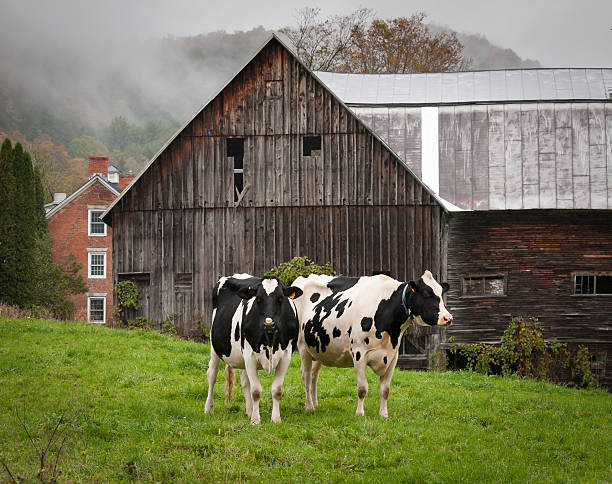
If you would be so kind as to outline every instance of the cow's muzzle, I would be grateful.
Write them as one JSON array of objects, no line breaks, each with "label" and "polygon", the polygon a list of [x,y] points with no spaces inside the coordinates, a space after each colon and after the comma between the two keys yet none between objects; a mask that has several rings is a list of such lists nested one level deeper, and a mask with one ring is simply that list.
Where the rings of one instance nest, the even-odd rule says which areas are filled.
[{"label": "cow's muzzle", "polygon": [[446,326],[450,325],[453,319],[452,315],[448,312],[444,314],[439,318],[438,325],[442,326]]},{"label": "cow's muzzle", "polygon": [[266,318],[264,322],[264,331],[268,333],[274,333],[276,330],[276,325],[272,319],[270,318]]}]

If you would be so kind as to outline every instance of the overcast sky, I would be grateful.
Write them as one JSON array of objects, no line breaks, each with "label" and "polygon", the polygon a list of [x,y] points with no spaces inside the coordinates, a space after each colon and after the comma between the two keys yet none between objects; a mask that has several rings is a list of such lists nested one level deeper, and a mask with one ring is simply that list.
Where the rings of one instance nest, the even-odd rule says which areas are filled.
[{"label": "overcast sky", "polygon": [[271,30],[292,23],[295,10],[306,5],[320,7],[324,14],[346,14],[361,6],[371,8],[382,18],[410,15],[414,11],[421,10],[428,14],[430,20],[461,32],[483,34],[492,42],[502,47],[514,49],[520,57],[539,60],[546,67],[612,67],[612,0],[511,0],[502,2],[495,0],[382,0],[357,3],[350,0],[329,1],[315,0],[307,2],[295,0],[267,2],[248,0],[217,1],[203,0],[1,0],[0,28],[4,31],[3,39],[16,46],[25,41],[45,42],[50,40],[74,42],[101,47],[112,41],[119,43],[133,36],[140,38],[191,35],[219,30],[247,30],[261,25]]}]

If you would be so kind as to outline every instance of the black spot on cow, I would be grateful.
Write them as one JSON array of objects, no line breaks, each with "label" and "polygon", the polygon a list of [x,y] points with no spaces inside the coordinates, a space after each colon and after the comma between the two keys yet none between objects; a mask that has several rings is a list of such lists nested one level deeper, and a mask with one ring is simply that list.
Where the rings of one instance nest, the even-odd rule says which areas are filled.
[{"label": "black spot on cow", "polygon": [[355,277],[349,277],[341,276],[333,279],[326,285],[334,294],[338,292],[342,292],[347,290],[354,286],[360,279]]},{"label": "black spot on cow", "polygon": [[315,293],[312,294],[310,300],[313,304],[314,303],[318,301],[320,297],[320,294],[315,292]]},{"label": "black spot on cow", "polygon": [[372,322],[373,322],[372,318],[368,317],[364,317],[361,321],[361,326],[363,331],[366,332],[370,330],[372,326]]},{"label": "black spot on cow", "polygon": [[339,338],[341,335],[341,331],[336,327],[334,327],[332,334],[333,337],[335,338]]},{"label": "black spot on cow", "polygon": [[350,337],[352,328],[350,325],[347,331],[347,333]]},{"label": "black spot on cow", "polygon": [[346,306],[349,301],[350,300],[346,299],[340,302],[339,302],[336,308],[337,313],[337,317],[340,318],[342,315],[344,311]]},{"label": "black spot on cow", "polygon": [[391,295],[390,298],[380,301],[374,317],[374,323],[376,331],[376,338],[381,339],[383,331],[389,334],[393,349],[398,345],[401,332],[401,326],[407,321],[407,316],[401,301],[403,291],[405,284],[401,284]]},{"label": "black spot on cow", "polygon": [[331,295],[326,297],[314,306],[314,314],[312,318],[305,323],[304,332],[305,343],[310,347],[315,348],[317,352],[325,352],[326,348],[329,344],[331,340],[330,336],[325,329],[323,324],[326,319],[331,316],[334,309],[340,301],[340,295]]},{"label": "black spot on cow", "polygon": [[268,347],[265,347],[265,354],[267,359],[269,359],[270,358],[269,351]]},{"label": "black spot on cow", "polygon": [[364,342],[367,346],[369,343],[369,339],[367,336],[364,340]]},{"label": "black spot on cow", "polygon": [[358,351],[357,350],[355,357],[356,361],[359,361],[361,356],[360,352]]},{"label": "black spot on cow", "polygon": [[235,330],[234,338],[236,342],[240,340],[240,329],[238,324],[237,323]]},{"label": "black spot on cow", "polygon": [[384,356],[383,358],[383,362],[386,366],[388,359],[387,361],[387,356]]}]

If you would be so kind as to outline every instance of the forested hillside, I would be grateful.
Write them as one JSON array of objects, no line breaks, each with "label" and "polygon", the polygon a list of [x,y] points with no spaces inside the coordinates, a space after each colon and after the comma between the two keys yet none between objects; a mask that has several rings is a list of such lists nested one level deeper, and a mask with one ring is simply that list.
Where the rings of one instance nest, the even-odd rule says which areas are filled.
[{"label": "forested hillside", "polygon": [[[18,50],[0,46],[0,55],[3,65],[3,75],[0,79],[0,141],[7,137],[22,144],[46,173],[48,191],[70,192],[84,182],[87,175],[87,155],[109,155],[111,163],[124,171],[137,172],[159,149],[167,140],[249,57],[271,32],[260,26],[249,31],[229,33],[221,31],[191,37],[154,39],[118,46],[108,45],[109,52],[104,52],[104,46],[84,52],[81,46],[57,43],[22,45]],[[464,47],[464,54],[472,59],[471,68],[534,67],[538,62],[521,60],[513,51],[492,46],[483,36],[457,34]]]}]

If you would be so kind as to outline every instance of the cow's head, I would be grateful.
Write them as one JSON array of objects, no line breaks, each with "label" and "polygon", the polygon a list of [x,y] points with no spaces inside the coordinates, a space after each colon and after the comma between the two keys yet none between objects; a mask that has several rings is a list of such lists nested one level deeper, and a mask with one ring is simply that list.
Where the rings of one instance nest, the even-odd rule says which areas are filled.
[{"label": "cow's head", "polygon": [[410,312],[418,324],[435,325],[449,325],[453,319],[452,316],[445,307],[442,296],[447,292],[449,287],[447,283],[443,283],[439,284],[434,278],[430,271],[427,270],[417,281],[410,281],[404,291],[403,301],[405,306]]},{"label": "cow's head", "polygon": [[246,300],[254,299],[248,313],[250,321],[256,320],[260,328],[267,334],[273,334],[282,330],[287,318],[295,318],[295,313],[288,300],[300,297],[304,293],[301,289],[293,286],[285,287],[277,278],[266,276],[259,285],[240,288],[237,293],[240,297]]}]

